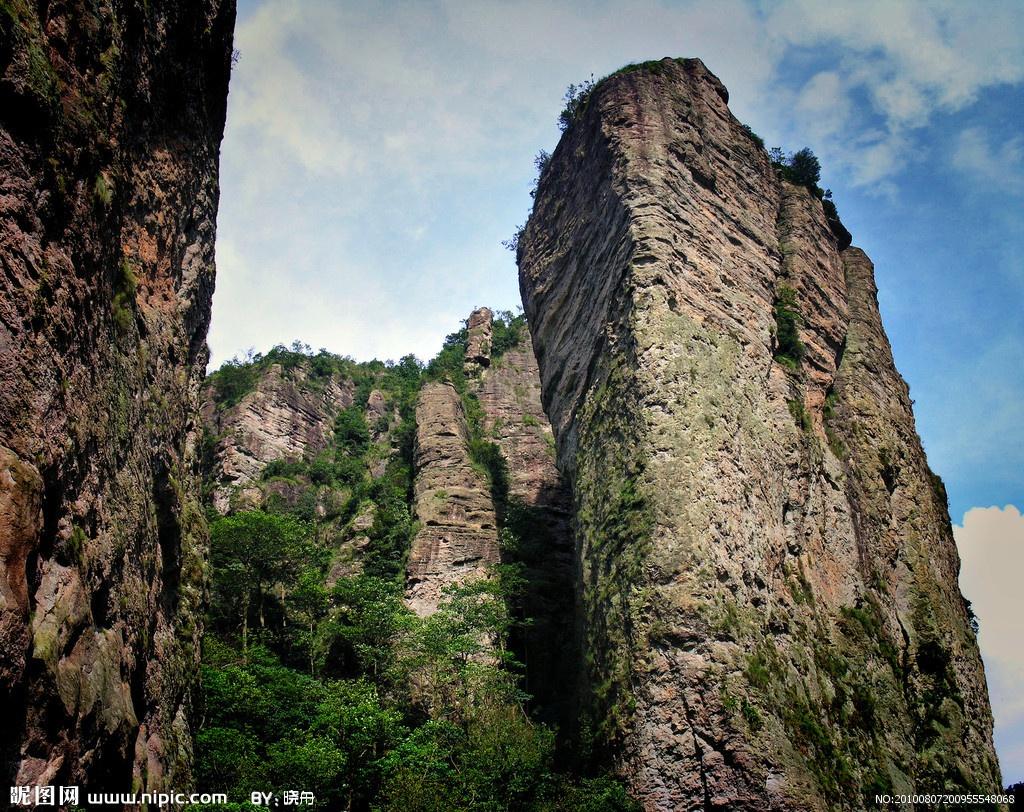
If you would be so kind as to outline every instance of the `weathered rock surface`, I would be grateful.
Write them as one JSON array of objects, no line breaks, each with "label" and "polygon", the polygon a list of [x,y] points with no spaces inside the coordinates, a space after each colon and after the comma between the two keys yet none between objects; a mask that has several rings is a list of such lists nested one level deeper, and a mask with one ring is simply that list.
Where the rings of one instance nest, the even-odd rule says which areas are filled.
[{"label": "weathered rock surface", "polygon": [[492,340],[492,322],[493,314],[491,310],[485,307],[474,310],[467,321],[467,347],[465,357],[465,367],[467,374],[475,374],[490,364]]},{"label": "weathered rock surface", "polygon": [[[991,739],[992,720],[980,657],[956,580],[959,566],[941,483],[930,471],[917,436],[906,386],[896,371],[879,316],[871,264],[858,248],[844,248],[813,195],[779,181],[765,153],[727,110],[728,92],[699,60],[665,60],[621,72],[599,84],[557,148],[539,183],[534,210],[519,244],[520,281],[562,469],[571,482],[579,573],[580,624],[587,666],[578,692],[582,719],[598,732],[598,741],[647,809],[825,809],[869,806],[875,792],[997,791],[1000,779]],[[773,305],[783,286],[796,291],[806,358],[795,371],[777,361]]]},{"label": "weathered rock surface", "polygon": [[218,155],[224,120],[234,13],[232,0],[197,0],[174,4],[129,2],[84,9],[75,4],[34,4],[16,0],[0,4],[0,414],[0,704],[4,709],[2,761],[7,784],[76,784],[107,791],[186,787],[191,759],[192,687],[198,670],[206,533],[198,502],[193,450],[199,385],[207,358],[206,337],[214,279],[214,235],[218,193]]},{"label": "weathered rock surface", "polygon": [[422,526],[413,541],[407,568],[406,599],[409,607],[423,617],[435,611],[443,597],[445,587],[485,576],[488,566],[498,563],[497,521],[486,477],[473,466],[469,451],[466,419],[459,392],[449,383],[433,382],[423,385],[416,407],[415,484],[415,513]]},{"label": "weathered rock surface", "polygon": [[[314,379],[306,365],[299,365],[287,370],[275,363],[259,375],[255,388],[231,408],[218,410],[211,387],[205,390],[202,411],[203,423],[216,439],[212,476],[214,483],[212,498],[214,506],[222,515],[234,507],[257,506],[261,503],[261,492],[255,485],[270,462],[277,460],[303,460],[313,457],[328,446],[332,440],[333,422],[338,411],[352,405],[354,388],[351,382],[336,375],[323,379]],[[369,412],[379,405],[372,397]]]},{"label": "weathered rock surface", "polygon": [[[572,682],[579,659],[569,654],[574,650],[573,549],[569,518],[570,497],[555,463],[554,437],[540,399],[540,375],[528,329],[523,330],[518,344],[491,361],[469,385],[482,407],[484,436],[498,445],[507,467],[503,512],[498,523],[516,534],[521,548],[514,557],[523,563],[526,583],[523,612],[530,621],[523,633],[522,659],[530,665],[526,672],[526,688],[549,719],[563,725],[568,711],[566,685]],[[478,310],[470,318],[468,324],[479,323]],[[489,335],[491,314],[486,314]]]}]

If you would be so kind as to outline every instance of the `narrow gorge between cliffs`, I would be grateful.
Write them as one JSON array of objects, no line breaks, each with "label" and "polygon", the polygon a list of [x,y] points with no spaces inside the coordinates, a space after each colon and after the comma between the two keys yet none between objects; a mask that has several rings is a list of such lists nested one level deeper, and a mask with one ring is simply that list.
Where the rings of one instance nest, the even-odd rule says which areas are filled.
[{"label": "narrow gorge between cliffs", "polygon": [[234,4],[228,0],[95,4],[96,8],[0,1],[0,510],[0,673],[3,768],[11,786],[79,785],[109,792],[225,791],[231,805],[177,804],[189,809],[250,808],[253,792],[307,792],[309,806],[331,810],[815,810],[875,808],[878,794],[1001,793],[989,696],[941,479],[929,467],[880,316],[873,264],[843,225],[811,152],[773,153],[728,110],[729,92],[698,58],[633,64],[569,93],[557,149],[540,159],[531,215],[514,237],[522,309],[473,309],[432,360],[364,361],[297,343],[234,359],[206,375],[221,141],[233,50]]}]

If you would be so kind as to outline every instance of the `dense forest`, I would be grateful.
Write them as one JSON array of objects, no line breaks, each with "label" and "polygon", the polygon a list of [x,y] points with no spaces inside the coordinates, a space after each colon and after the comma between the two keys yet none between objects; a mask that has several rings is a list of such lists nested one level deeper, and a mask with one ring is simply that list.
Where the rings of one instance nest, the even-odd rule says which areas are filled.
[{"label": "dense forest", "polygon": [[[209,506],[211,599],[203,651],[201,727],[197,738],[195,779],[200,791],[227,791],[238,809],[248,808],[250,792],[274,792],[281,798],[313,792],[316,808],[336,810],[628,810],[637,808],[617,781],[591,770],[585,743],[566,747],[558,729],[543,722],[524,686],[524,669],[516,643],[531,619],[524,614],[525,577],[533,528],[503,493],[504,459],[482,430],[480,406],[465,383],[466,330],[449,335],[439,355],[424,366],[410,355],[397,362],[359,363],[297,344],[226,364],[208,381],[219,410],[238,404],[271,365],[308,370],[310,386],[335,377],[354,385],[354,403],[335,414],[332,446],[312,458],[275,460],[262,471],[262,503],[220,515]],[[500,534],[503,561],[490,578],[451,588],[437,613],[419,618],[403,604],[404,563],[418,524],[411,508],[416,397],[423,382],[447,379],[460,392],[470,428],[470,452],[504,509]],[[495,360],[520,341],[525,318],[505,312],[494,319],[490,353]],[[338,568],[339,540],[361,519],[367,541],[349,566]],[[367,421],[367,402],[372,390],[385,393],[388,409],[372,426]],[[208,471],[218,438],[207,434],[203,441]]]}]

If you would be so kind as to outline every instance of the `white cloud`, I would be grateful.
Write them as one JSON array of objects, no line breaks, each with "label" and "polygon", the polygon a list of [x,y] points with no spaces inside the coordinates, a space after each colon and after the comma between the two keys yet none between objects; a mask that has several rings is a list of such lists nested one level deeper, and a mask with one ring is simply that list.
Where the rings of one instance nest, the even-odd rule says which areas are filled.
[{"label": "white cloud", "polygon": [[1014,505],[1004,507],[974,508],[966,512],[962,526],[954,526],[954,533],[962,562],[960,584],[965,597],[971,600],[980,624],[979,642],[986,665],[991,698],[996,720],[996,740],[1001,754],[1004,777],[1010,780],[1021,780],[1024,776],[1024,748],[1010,743],[1024,726],[1024,642],[1024,591],[1019,583],[1024,568],[1024,517]]},{"label": "white cloud", "polygon": [[1000,193],[1024,194],[1024,137],[1018,136],[1009,139],[998,145],[991,143],[989,136],[979,127],[970,127],[961,132],[957,141],[952,158],[953,166],[983,181],[989,190],[996,190]]},{"label": "white cloud", "polygon": [[[823,4],[814,0],[785,0],[770,5],[764,25],[769,34],[793,49],[816,49],[834,60],[827,73],[837,78],[811,107],[797,105],[795,118],[788,109],[778,115],[790,118],[779,126],[784,136],[806,140],[809,135],[819,139],[814,145],[829,171],[844,170],[854,185],[875,189],[881,179],[893,176],[921,156],[920,129],[927,126],[937,114],[955,112],[974,102],[989,87],[1024,80],[1024,6],[1018,2],[965,3],[948,0],[942,2],[870,0],[855,4]],[[875,126],[872,117],[880,124],[880,135],[861,149],[850,148],[862,130]],[[859,95],[868,99],[870,110],[860,109],[854,118],[847,113]],[[849,126],[841,129],[832,123],[841,121]]]},{"label": "white cloud", "polygon": [[[439,289],[455,293],[445,303],[485,302],[510,307],[516,299],[513,264],[496,247],[526,215],[533,154],[558,136],[554,125],[565,84],[635,61],[668,55],[701,56],[730,88],[733,111],[775,145],[812,146],[821,158],[829,186],[858,185],[884,197],[896,198],[895,174],[910,161],[928,159],[917,130],[939,111],[962,107],[995,82],[1018,81],[1024,71],[1024,4],[990,3],[983,15],[971,4],[873,1],[855,5],[789,0],[764,4],[734,0],[696,0],[669,5],[649,0],[554,2],[546,0],[436,0],[402,5],[400,9],[328,0],[265,0],[241,19],[236,38],[242,57],[233,79],[222,162],[221,271],[212,332],[215,364],[262,335],[251,323],[258,312],[290,336],[323,334],[338,351],[374,355],[393,345],[425,346],[419,314]],[[964,133],[956,154],[959,165],[987,178],[1020,151],[1020,140],[991,149],[981,134]],[[377,305],[394,321],[396,334],[355,330],[360,316]],[[812,53],[815,70],[793,71],[786,60]],[[283,293],[294,303],[285,316],[278,304]],[[356,313],[341,320],[350,300],[361,302]]]}]

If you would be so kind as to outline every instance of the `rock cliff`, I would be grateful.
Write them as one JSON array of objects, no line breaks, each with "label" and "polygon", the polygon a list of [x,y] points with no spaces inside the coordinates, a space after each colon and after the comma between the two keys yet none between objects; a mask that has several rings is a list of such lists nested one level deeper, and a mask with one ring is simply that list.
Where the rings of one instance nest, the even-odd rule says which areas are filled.
[{"label": "rock cliff", "polygon": [[[522,659],[530,665],[526,672],[526,687],[544,716],[564,726],[569,708],[565,686],[571,683],[578,658],[570,654],[574,649],[573,551],[569,517],[569,495],[556,465],[553,432],[541,404],[539,372],[528,327],[524,326],[517,342],[492,360],[489,349],[477,376],[469,379],[469,388],[477,398],[483,414],[483,434],[498,446],[507,474],[499,486],[499,525],[511,532],[515,549],[506,552],[506,556],[522,564],[526,589],[521,613],[531,620],[523,632]],[[475,329],[486,330],[489,346],[492,331],[490,310],[475,310],[468,320],[470,347]]]},{"label": "rock cliff", "polygon": [[262,503],[262,493],[256,484],[270,462],[277,460],[301,460],[314,457],[330,446],[336,414],[353,403],[352,381],[334,374],[322,379],[313,375],[308,362],[286,369],[281,363],[274,363],[261,371],[252,389],[232,405],[218,404],[214,386],[206,386],[201,413],[204,425],[213,443],[213,470],[209,471],[212,487],[212,504],[220,514],[227,513],[233,505],[258,505]]},{"label": "rock cliff", "polygon": [[474,466],[469,447],[469,434],[462,402],[458,391],[449,383],[429,382],[421,389],[416,409],[415,478],[415,516],[422,526],[413,540],[407,567],[407,603],[417,614],[426,615],[436,610],[446,587],[487,575],[487,568],[498,563],[497,520],[488,482],[484,474]]},{"label": "rock cliff", "polygon": [[193,454],[198,390],[207,358],[206,337],[214,279],[214,233],[218,194],[218,160],[230,66],[234,3],[230,0],[195,0],[174,4],[128,2],[84,8],[77,4],[36,4],[16,0],[0,3],[0,409],[0,703],[4,707],[3,764],[7,784],[80,784],[109,791],[187,785],[193,720],[192,691],[199,659],[206,531],[199,507]]},{"label": "rock cliff", "polygon": [[596,730],[596,749],[615,765],[647,809],[822,809],[870,806],[874,792],[998,791],[999,779],[984,672],[957,580],[958,562],[941,481],[929,470],[915,427],[907,388],[896,370],[880,319],[871,263],[807,189],[782,181],[758,140],[729,113],[727,91],[699,60],[665,60],[627,68],[599,83],[581,105],[539,181],[534,208],[518,244],[520,281],[561,466],[572,488],[580,633],[586,665],[577,690],[582,730]]}]

